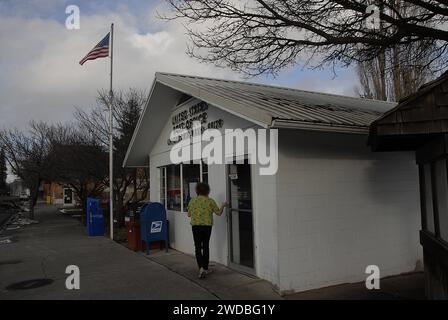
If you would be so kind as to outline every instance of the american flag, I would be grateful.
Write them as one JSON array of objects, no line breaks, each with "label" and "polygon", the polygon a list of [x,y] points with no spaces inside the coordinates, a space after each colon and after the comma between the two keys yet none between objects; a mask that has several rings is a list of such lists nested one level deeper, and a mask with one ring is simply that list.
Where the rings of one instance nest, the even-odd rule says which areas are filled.
[{"label": "american flag", "polygon": [[88,53],[78,64],[83,65],[86,61],[98,59],[97,58],[109,57],[109,45],[110,33],[109,33]]}]

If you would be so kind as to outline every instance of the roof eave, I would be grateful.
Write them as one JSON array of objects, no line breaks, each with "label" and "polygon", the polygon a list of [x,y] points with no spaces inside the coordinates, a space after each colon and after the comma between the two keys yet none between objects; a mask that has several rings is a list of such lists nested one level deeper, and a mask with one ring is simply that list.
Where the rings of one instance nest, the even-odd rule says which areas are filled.
[{"label": "roof eave", "polygon": [[148,107],[150,98],[154,90],[156,83],[156,79],[154,79],[149,93],[148,98],[146,101],[145,106],[142,111],[140,115],[139,119],[135,128],[130,142],[123,161],[122,166],[124,168],[133,168],[144,167],[142,166],[133,166],[127,165],[128,159],[135,142],[136,137],[140,129],[143,119]]},{"label": "roof eave", "polygon": [[341,133],[358,134],[367,135],[369,132],[369,127],[365,126],[356,126],[342,125],[321,123],[300,121],[294,120],[275,119],[272,123],[271,128],[287,129],[298,129],[311,131],[315,131],[332,132]]}]

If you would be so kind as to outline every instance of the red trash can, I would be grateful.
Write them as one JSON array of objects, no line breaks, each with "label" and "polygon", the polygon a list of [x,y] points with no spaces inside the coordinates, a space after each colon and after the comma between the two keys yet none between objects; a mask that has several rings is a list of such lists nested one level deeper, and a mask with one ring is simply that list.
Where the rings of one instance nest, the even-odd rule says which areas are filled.
[{"label": "red trash can", "polygon": [[134,251],[140,251],[141,249],[141,242],[140,225],[138,220],[131,219],[128,221],[126,221],[127,235],[128,244],[128,248]]}]

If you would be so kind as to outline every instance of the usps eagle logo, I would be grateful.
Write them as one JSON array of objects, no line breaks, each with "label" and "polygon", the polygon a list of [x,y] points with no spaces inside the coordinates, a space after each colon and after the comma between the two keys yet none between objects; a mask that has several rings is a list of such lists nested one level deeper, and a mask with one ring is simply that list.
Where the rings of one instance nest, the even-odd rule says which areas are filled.
[{"label": "usps eagle logo", "polygon": [[151,228],[150,233],[157,233],[161,232],[162,226],[162,221],[153,221],[151,224]]}]

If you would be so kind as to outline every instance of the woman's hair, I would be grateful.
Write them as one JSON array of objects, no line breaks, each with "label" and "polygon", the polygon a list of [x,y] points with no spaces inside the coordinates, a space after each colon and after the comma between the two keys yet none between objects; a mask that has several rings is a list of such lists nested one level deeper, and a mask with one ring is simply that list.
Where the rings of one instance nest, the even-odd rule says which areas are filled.
[{"label": "woman's hair", "polygon": [[210,191],[210,187],[207,183],[199,182],[196,186],[196,191],[197,195],[200,195],[205,196],[209,195]]}]

